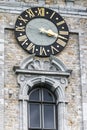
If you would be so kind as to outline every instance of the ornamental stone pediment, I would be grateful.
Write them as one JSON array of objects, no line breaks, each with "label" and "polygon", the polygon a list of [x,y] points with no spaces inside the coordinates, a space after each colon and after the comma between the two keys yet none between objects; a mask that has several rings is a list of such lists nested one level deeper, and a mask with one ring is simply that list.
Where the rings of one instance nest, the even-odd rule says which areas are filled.
[{"label": "ornamental stone pediment", "polygon": [[49,60],[48,58],[47,60],[42,58],[43,59],[39,59],[38,57],[38,59],[34,57],[34,55],[31,56],[23,60],[22,63],[18,66],[14,66],[14,68],[13,68],[15,72],[15,73],[19,74],[23,74],[36,75],[42,75],[46,76],[44,75],[51,76],[64,76],[68,77],[70,75],[71,71],[72,70],[68,70],[64,64],[58,59],[53,56],[50,56]]},{"label": "ornamental stone pediment", "polygon": [[[20,65],[18,66],[14,66],[14,71],[17,75],[18,76],[17,80],[19,85],[20,85],[20,91],[19,98],[21,101],[21,98],[26,97],[27,99],[27,94],[29,90],[30,89],[34,88],[32,87],[38,84],[48,84],[48,86],[52,86],[50,87],[51,91],[56,92],[57,102],[60,100],[65,100],[64,91],[64,90],[68,83],[68,79],[66,79],[70,76],[71,70],[68,70],[64,64],[58,59],[53,56],[49,56],[51,57],[49,59],[45,59],[41,58],[40,60],[38,57],[38,59],[33,55],[29,57],[28,57],[22,61]],[[59,89],[57,93],[55,90],[58,89],[56,88],[60,89],[61,93],[62,94],[58,93],[59,91]]]}]

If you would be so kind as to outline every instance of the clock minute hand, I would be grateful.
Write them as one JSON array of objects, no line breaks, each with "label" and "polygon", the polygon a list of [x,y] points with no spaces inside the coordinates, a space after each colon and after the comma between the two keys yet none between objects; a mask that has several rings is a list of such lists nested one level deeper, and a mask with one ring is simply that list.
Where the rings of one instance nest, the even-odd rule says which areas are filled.
[{"label": "clock minute hand", "polygon": [[42,33],[48,34],[48,30],[46,30],[43,28],[39,28],[39,31]]},{"label": "clock minute hand", "polygon": [[43,29],[45,28],[40,28],[40,30],[39,28],[40,32],[46,34],[50,37],[50,36],[54,36],[57,37],[57,34],[53,32],[53,31],[49,29],[50,30]]},{"label": "clock minute hand", "polygon": [[57,38],[58,37],[62,39],[66,40],[68,39],[58,34]]},{"label": "clock minute hand", "polygon": [[57,37],[61,38],[65,40],[66,40],[68,39],[56,33],[49,29],[47,32],[48,32],[48,35],[53,36],[57,38]]},{"label": "clock minute hand", "polygon": [[57,37],[58,35],[58,34],[54,32],[50,29],[48,31],[47,29],[47,34],[48,36],[52,36]]},{"label": "clock minute hand", "polygon": [[57,38],[57,37],[61,38],[65,40],[66,40],[68,39],[54,32],[50,29],[48,30],[43,29],[45,28],[41,28],[39,29],[41,33],[45,33],[46,34],[50,37],[51,36],[53,36]]}]

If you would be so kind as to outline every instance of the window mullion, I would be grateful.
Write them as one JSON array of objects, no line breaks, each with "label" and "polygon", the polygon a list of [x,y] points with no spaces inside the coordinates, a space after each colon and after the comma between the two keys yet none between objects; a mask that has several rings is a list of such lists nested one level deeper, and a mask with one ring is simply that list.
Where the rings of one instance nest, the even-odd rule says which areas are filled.
[{"label": "window mullion", "polygon": [[43,87],[41,90],[41,126],[42,130],[43,130]]}]

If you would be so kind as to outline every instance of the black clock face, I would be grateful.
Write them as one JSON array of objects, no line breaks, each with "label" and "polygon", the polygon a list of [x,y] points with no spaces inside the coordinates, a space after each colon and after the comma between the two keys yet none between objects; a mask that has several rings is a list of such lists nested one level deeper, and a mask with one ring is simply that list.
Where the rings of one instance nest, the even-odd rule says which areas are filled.
[{"label": "black clock face", "polygon": [[24,50],[31,54],[35,54],[36,56],[45,57],[52,55],[54,55],[62,51],[66,45],[67,41],[68,43],[69,36],[69,32],[68,27],[64,19],[56,12],[50,9],[42,7],[34,7],[29,9],[28,9],[23,12],[22,13],[20,16],[18,16],[15,26],[15,35],[18,42]]}]

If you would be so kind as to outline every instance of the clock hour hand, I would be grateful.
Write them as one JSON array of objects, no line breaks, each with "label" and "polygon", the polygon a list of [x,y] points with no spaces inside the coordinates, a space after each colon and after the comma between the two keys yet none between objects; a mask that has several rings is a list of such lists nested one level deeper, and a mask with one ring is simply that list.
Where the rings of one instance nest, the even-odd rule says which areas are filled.
[{"label": "clock hour hand", "polygon": [[46,34],[50,37],[52,36],[57,37],[57,34],[52,31],[51,29],[47,30],[43,28],[39,28],[40,32]]},{"label": "clock hour hand", "polygon": [[47,34],[49,37],[53,36],[57,38],[58,37],[63,39],[66,40],[68,39],[54,32],[50,29],[48,30],[43,29],[45,28],[41,28],[39,29],[41,33]]}]

